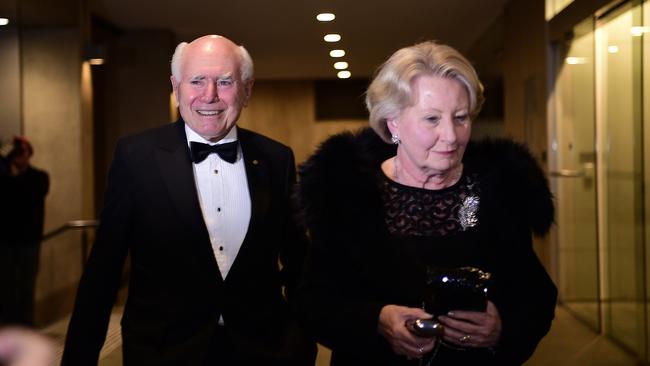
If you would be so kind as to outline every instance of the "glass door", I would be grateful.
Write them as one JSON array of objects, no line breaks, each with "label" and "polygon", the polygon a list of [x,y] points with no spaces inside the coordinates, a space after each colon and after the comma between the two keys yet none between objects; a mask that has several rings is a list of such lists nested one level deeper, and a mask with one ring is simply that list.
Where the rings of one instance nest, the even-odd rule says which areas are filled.
[{"label": "glass door", "polygon": [[638,355],[645,355],[645,298],[643,230],[643,173],[641,68],[642,59],[641,37],[635,35],[633,30],[641,25],[641,7],[637,1],[619,8],[597,21],[596,34],[596,96],[599,155],[599,200],[601,215],[600,219],[604,258],[603,262],[604,288],[603,307],[605,332]]},{"label": "glass door", "polygon": [[591,18],[575,27],[572,39],[559,46],[555,55],[556,78],[554,91],[555,125],[551,140],[551,176],[557,207],[557,228],[556,232],[557,248],[559,294],[561,303],[577,317],[592,327],[595,331],[600,331],[600,318],[598,260],[597,200],[595,136],[594,33],[594,23]]}]

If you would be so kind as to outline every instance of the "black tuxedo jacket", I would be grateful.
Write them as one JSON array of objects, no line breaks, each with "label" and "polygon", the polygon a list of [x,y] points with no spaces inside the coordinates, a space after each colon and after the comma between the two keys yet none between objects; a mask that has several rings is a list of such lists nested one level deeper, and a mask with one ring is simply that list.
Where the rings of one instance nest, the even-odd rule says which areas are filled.
[{"label": "black tuxedo jacket", "polygon": [[252,206],[251,218],[245,239],[226,280],[221,278],[201,212],[183,121],[122,139],[118,143],[109,176],[101,224],[78,290],[75,307],[69,327],[62,365],[95,365],[105,337],[110,312],[115,299],[127,253],[130,257],[129,291],[122,321],[124,365],[203,365],[219,318],[223,316],[234,353],[271,363],[292,364],[304,360],[313,364],[315,345],[303,336],[292,317],[283,290],[289,296],[298,279],[306,249],[305,237],[295,224],[290,210],[290,195],[295,179],[294,155],[288,147],[251,131],[239,128],[238,136],[243,153]]}]

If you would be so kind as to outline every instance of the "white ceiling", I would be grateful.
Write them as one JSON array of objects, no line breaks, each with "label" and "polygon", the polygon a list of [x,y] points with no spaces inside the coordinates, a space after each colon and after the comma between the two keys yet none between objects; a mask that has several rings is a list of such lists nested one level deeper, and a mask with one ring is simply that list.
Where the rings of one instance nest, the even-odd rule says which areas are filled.
[{"label": "white ceiling", "polygon": [[[327,55],[334,45],[325,43],[322,38],[326,33],[340,33],[342,38],[335,48],[343,48],[348,54],[341,60],[349,62],[353,77],[368,77],[379,64],[398,48],[428,39],[437,39],[465,53],[497,17],[508,0],[271,0],[90,0],[91,10],[96,14],[119,28],[129,30],[170,29],[180,41],[188,41],[203,34],[221,34],[246,47],[254,58],[257,79],[331,78],[336,74],[332,66],[334,60]],[[323,11],[334,12],[337,18],[329,23],[316,22],[315,15]]]}]

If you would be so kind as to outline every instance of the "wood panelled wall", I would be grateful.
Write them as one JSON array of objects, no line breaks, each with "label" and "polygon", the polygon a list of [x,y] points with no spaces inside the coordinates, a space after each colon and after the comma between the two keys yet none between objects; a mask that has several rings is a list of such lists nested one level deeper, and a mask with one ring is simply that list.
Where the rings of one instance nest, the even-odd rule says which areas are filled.
[{"label": "wood panelled wall", "polygon": [[[504,50],[503,59],[505,103],[504,128],[505,135],[518,141],[526,143],[543,168],[547,168],[547,147],[548,143],[547,128],[547,50],[548,44],[546,23],[544,16],[544,3],[540,1],[516,0],[511,0],[504,7]],[[548,235],[543,238],[535,238],[535,248],[539,257],[553,277],[552,259],[553,254]]]},{"label": "wood panelled wall", "polygon": [[247,128],[265,135],[288,145],[294,150],[297,164],[304,161],[324,139],[331,135],[344,130],[354,130],[368,125],[366,120],[351,120],[315,121],[314,90],[312,81],[257,81],[253,88],[252,98],[249,105],[243,112],[238,123],[239,126]]}]

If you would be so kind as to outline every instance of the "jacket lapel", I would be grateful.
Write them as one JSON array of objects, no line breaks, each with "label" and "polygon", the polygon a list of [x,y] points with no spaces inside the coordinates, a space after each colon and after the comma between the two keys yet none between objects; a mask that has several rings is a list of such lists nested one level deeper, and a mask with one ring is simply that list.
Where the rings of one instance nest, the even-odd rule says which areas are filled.
[{"label": "jacket lapel", "polygon": [[154,156],[170,198],[174,206],[178,211],[180,218],[188,227],[187,245],[196,247],[200,258],[209,258],[210,263],[208,267],[213,277],[222,280],[211,245],[208,232],[203,219],[194,178],[194,174],[185,132],[183,120],[175,122],[174,129],[166,130],[170,132],[161,139],[158,147],[154,152]]},{"label": "jacket lapel", "polygon": [[242,149],[247,177],[249,191],[251,198],[251,223],[249,227],[249,232],[253,229],[255,224],[268,209],[270,202],[269,180],[270,178],[270,166],[267,157],[263,155],[256,144],[252,141],[250,131],[240,128],[238,132],[240,143]]},{"label": "jacket lapel", "polygon": [[235,278],[239,267],[244,263],[249,251],[260,241],[258,230],[260,224],[269,208],[270,202],[270,181],[269,183],[271,169],[267,157],[261,152],[253,139],[254,137],[249,130],[238,128],[238,137],[243,155],[251,203],[251,217],[247,233],[228,275],[228,279]]}]

